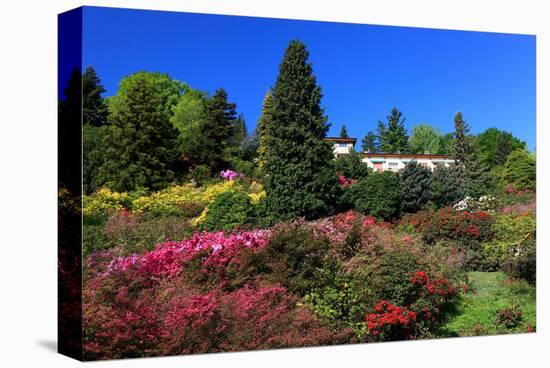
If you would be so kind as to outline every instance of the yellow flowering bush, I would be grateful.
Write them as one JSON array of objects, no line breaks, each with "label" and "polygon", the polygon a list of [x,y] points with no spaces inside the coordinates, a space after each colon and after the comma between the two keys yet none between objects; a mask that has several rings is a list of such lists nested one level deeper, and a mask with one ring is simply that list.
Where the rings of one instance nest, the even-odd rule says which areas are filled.
[{"label": "yellow flowering bush", "polygon": [[266,197],[266,192],[262,190],[261,192],[257,193],[250,193],[248,194],[253,205],[257,205],[262,199]]},{"label": "yellow flowering bush", "polygon": [[114,192],[107,188],[103,188],[90,195],[85,195],[83,198],[83,213],[85,217],[95,217],[104,215],[111,211],[114,211],[123,209],[125,204],[129,201],[129,195],[125,192],[120,193],[118,192]]},{"label": "yellow flowering bush", "polygon": [[185,184],[168,187],[169,188],[156,192],[148,196],[141,196],[135,199],[132,203],[132,205],[134,212],[143,213],[149,213],[157,215],[169,215],[178,214],[182,206],[192,202],[202,202],[200,189],[196,188],[190,184]]},{"label": "yellow flowering bush", "polygon": [[237,189],[241,186],[236,180],[230,180],[228,181],[221,182],[208,185],[204,188],[200,194],[200,200],[205,203],[209,203],[213,201],[214,197],[222,193],[230,190]]}]

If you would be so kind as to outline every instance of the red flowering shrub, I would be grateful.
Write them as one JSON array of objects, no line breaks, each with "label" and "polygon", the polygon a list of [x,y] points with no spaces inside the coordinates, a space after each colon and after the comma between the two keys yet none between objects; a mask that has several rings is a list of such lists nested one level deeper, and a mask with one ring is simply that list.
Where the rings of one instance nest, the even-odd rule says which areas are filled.
[{"label": "red flowering shrub", "polygon": [[472,212],[464,211],[460,212],[456,211],[451,208],[443,208],[436,211],[424,211],[411,215],[405,216],[401,221],[401,225],[407,226],[410,225],[417,231],[421,232],[425,241],[429,244],[433,244],[437,241],[442,240],[453,240],[468,245],[473,243],[477,243],[489,240],[492,234],[491,226],[493,222],[492,216],[486,212]]},{"label": "red flowering shrub", "polygon": [[366,326],[373,339],[379,341],[389,341],[409,339],[416,337],[416,326],[415,322],[417,317],[416,312],[410,310],[404,307],[396,306],[387,301],[383,300],[375,305],[375,313],[366,314],[365,320]]},{"label": "red flowering shrub", "polygon": [[112,303],[102,298],[101,292],[85,305],[85,355],[87,359],[121,358],[164,355],[279,348],[288,347],[322,345],[349,342],[352,337],[351,330],[332,331],[323,325],[305,307],[297,307],[297,297],[287,293],[286,289],[278,285],[249,285],[232,292],[213,290],[205,294],[190,294],[191,284],[183,291],[167,285],[160,285],[152,289],[142,289],[133,297],[126,287],[121,287]]},{"label": "red flowering shrub", "polygon": [[514,304],[509,307],[500,309],[497,310],[495,314],[494,324],[498,327],[503,327],[506,329],[512,329],[518,326],[522,322],[523,318],[523,313],[521,309],[515,304]]}]

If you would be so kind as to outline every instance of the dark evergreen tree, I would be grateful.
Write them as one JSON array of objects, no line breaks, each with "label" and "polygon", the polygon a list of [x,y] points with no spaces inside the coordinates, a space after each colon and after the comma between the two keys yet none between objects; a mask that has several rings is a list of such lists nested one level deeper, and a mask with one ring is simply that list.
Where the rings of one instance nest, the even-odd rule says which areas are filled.
[{"label": "dark evergreen tree", "polygon": [[344,126],[343,124],[340,132],[340,137],[344,138],[348,138],[349,137],[348,134],[345,124]]},{"label": "dark evergreen tree", "polygon": [[82,184],[80,180],[80,173],[78,169],[81,155],[81,141],[75,138],[81,136],[82,118],[82,74],[79,68],[74,68],[67,82],[63,91],[63,98],[58,101],[58,145],[59,149],[58,153],[59,173],[58,171],[59,186],[69,190],[73,196],[80,196],[82,188]]},{"label": "dark evergreen tree", "polygon": [[109,128],[106,126],[98,127],[87,124],[83,126],[82,138],[83,136],[83,158],[82,162],[83,168],[83,186],[84,192],[88,194],[98,189],[94,184],[95,178],[98,176],[99,170],[103,163],[105,146],[104,141],[106,132]]},{"label": "dark evergreen tree", "polygon": [[284,56],[273,92],[272,120],[269,129],[265,169],[265,184],[267,195],[267,207],[273,221],[283,221],[303,216],[309,219],[321,217],[331,213],[337,201],[339,195],[336,175],[334,170],[332,146],[323,140],[329,128],[320,104],[322,96],[321,89],[317,84],[311,65],[308,61],[309,54],[302,42],[294,40],[290,42]]},{"label": "dark evergreen tree", "polygon": [[207,156],[208,162],[214,170],[219,169],[224,159],[224,151],[235,128],[237,119],[236,116],[236,104],[228,102],[227,97],[227,92],[221,88],[215,91],[214,97],[207,101],[206,108],[206,115],[202,127],[202,134],[204,138],[203,149]]},{"label": "dark evergreen tree", "polygon": [[101,95],[105,90],[96,72],[92,66],[88,66],[85,71],[82,77],[82,95],[83,99],[82,103],[83,123],[84,125],[89,124],[95,126],[101,126],[107,123],[108,109],[107,105]]},{"label": "dark evergreen tree", "polygon": [[402,113],[397,108],[393,108],[387,118],[387,125],[381,121],[378,122],[378,136],[380,148],[382,152],[391,153],[406,153],[408,149],[408,142],[409,138],[404,125],[405,118],[402,118]]},{"label": "dark evergreen tree", "polygon": [[430,199],[431,179],[431,173],[429,169],[423,167],[413,160],[408,163],[400,173],[401,185],[401,204],[403,212],[416,212],[423,208],[427,204]]},{"label": "dark evergreen tree", "polygon": [[476,150],[474,138],[470,133],[470,129],[468,124],[463,118],[462,114],[459,111],[455,116],[454,121],[455,129],[452,150],[453,157],[455,161],[458,178],[459,178],[465,195],[477,197],[486,193],[492,183],[486,167],[480,161]]},{"label": "dark evergreen tree", "polygon": [[378,153],[379,151],[379,146],[378,137],[374,132],[370,131],[369,131],[363,139],[362,142],[362,149],[364,152],[373,153]]},{"label": "dark evergreen tree", "polygon": [[470,128],[467,122],[464,120],[461,112],[457,112],[454,118],[454,127],[455,125],[454,140],[452,146],[452,154],[456,164],[460,166],[464,167],[472,157],[475,151],[475,147],[474,143],[473,138],[470,134]]},{"label": "dark evergreen tree", "polygon": [[170,122],[168,113],[173,105],[177,101],[179,90],[179,83],[173,81],[168,76],[157,73],[140,72],[126,78],[121,83],[118,92],[113,101],[113,110],[110,116],[111,123],[106,132],[104,160],[94,183],[96,185],[107,185],[117,191],[130,191],[142,187],[158,190],[170,184],[175,179],[174,165],[178,157],[177,146],[178,132]]},{"label": "dark evergreen tree", "polygon": [[431,189],[430,187],[431,200],[436,206],[441,207],[451,205],[459,201],[464,197],[464,193],[461,181],[457,174],[457,170],[454,168],[438,167],[433,172],[431,178]]},{"label": "dark evergreen tree", "polygon": [[272,120],[272,113],[273,103],[271,91],[267,91],[263,104],[262,113],[257,125],[258,141],[259,141],[258,150],[258,167],[263,168],[265,164],[266,156],[268,147],[267,144],[269,132],[269,128]]}]

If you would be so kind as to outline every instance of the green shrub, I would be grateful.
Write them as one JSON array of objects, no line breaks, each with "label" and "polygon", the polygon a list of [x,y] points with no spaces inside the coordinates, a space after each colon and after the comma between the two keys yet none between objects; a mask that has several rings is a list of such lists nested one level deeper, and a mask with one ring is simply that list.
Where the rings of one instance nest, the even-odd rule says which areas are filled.
[{"label": "green shrub", "polygon": [[253,207],[249,196],[244,191],[227,191],[216,196],[213,201],[208,207],[205,220],[203,225],[205,229],[210,231],[219,230],[230,230],[248,223],[253,215]]},{"label": "green shrub", "polygon": [[196,229],[186,219],[175,217],[155,217],[123,211],[110,216],[103,230],[106,238],[106,245],[110,248],[116,247],[122,249],[124,254],[139,253],[152,249],[158,244],[170,240],[182,240],[190,236]]},{"label": "green shrub", "polygon": [[380,173],[372,173],[367,178],[362,180],[357,183],[355,205],[357,210],[365,214],[388,220],[393,220],[399,215],[400,209],[400,183],[399,178],[395,173],[388,171]]},{"label": "green shrub", "polygon": [[493,259],[496,265],[500,265],[503,257],[513,251],[515,247],[519,246],[526,238],[535,232],[536,228],[536,220],[532,217],[527,215],[507,214],[500,214],[495,216],[495,220],[492,226],[493,234],[491,241],[483,244],[484,256],[490,259]]},{"label": "green shrub", "polygon": [[198,185],[201,186],[208,182],[208,181],[212,179],[211,176],[211,170],[209,166],[205,165],[196,165],[189,173],[189,178],[193,181]]},{"label": "green shrub", "polygon": [[349,327],[355,330],[362,320],[367,310],[357,290],[358,286],[353,281],[346,277],[338,276],[334,280],[333,285],[327,285],[326,287],[310,292],[303,297],[304,301],[309,308],[319,317],[329,322],[332,326],[339,327]]},{"label": "green shrub", "polygon": [[525,150],[516,150],[509,155],[506,161],[503,176],[504,184],[512,184],[515,189],[527,189],[534,190],[536,186],[536,163],[534,158]]},{"label": "green shrub", "polygon": [[84,225],[82,229],[82,240],[83,254],[85,257],[94,252],[108,249],[110,246],[109,240],[103,230],[103,226],[99,225]]},{"label": "green shrub", "polygon": [[250,262],[257,268],[259,273],[264,275],[270,282],[282,284],[292,292],[302,296],[311,291],[322,288],[326,285],[330,285],[333,281],[337,266],[335,258],[329,255],[330,243],[326,237],[317,235],[311,230],[298,224],[283,224],[276,226],[267,247]]},{"label": "green shrub", "polygon": [[404,212],[416,212],[424,207],[430,199],[431,173],[428,169],[421,166],[414,160],[406,164],[404,169],[400,172],[401,184],[401,206]]},{"label": "green shrub", "polygon": [[505,273],[506,273],[512,277],[524,279],[532,285],[536,285],[536,239],[535,238],[534,233],[512,249],[504,256],[503,265],[502,267]]},{"label": "green shrub", "polygon": [[464,197],[464,192],[462,188],[461,183],[457,175],[456,170],[452,168],[438,167],[433,172],[431,179],[431,201],[438,207],[444,207],[455,203]]},{"label": "green shrub", "polygon": [[409,305],[415,300],[415,285],[410,282],[411,275],[420,268],[417,258],[412,254],[402,250],[393,250],[384,253],[381,257],[373,272],[371,283],[371,288],[376,294],[379,300],[387,300],[397,305]]},{"label": "green shrub", "polygon": [[369,172],[368,165],[361,160],[361,156],[353,150],[349,154],[345,155],[341,155],[336,158],[335,163],[335,169],[338,175],[342,175],[348,179],[362,179],[368,176]]}]

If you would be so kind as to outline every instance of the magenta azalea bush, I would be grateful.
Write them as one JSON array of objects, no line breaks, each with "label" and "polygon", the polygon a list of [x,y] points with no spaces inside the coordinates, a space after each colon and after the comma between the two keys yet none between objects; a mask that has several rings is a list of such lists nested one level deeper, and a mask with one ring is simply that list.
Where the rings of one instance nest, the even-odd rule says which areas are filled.
[{"label": "magenta azalea bush", "polygon": [[225,180],[234,180],[242,176],[243,175],[235,171],[228,169],[226,170],[222,170],[220,173],[221,178],[222,178]]}]

